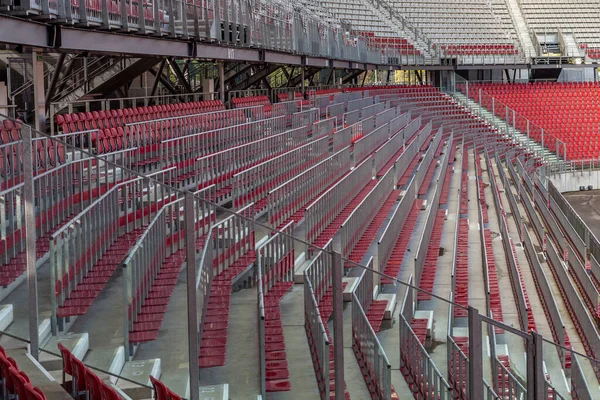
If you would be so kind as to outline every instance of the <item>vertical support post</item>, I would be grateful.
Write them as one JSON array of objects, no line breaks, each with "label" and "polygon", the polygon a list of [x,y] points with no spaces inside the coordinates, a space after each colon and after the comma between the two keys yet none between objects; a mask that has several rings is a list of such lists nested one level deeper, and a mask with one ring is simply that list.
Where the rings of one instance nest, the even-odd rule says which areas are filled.
[{"label": "vertical support post", "polygon": [[224,62],[219,62],[218,64],[219,80],[219,85],[220,99],[224,104],[226,100],[225,95],[225,84],[224,71],[225,67],[224,66]]},{"label": "vertical support post", "polygon": [[186,192],[184,205],[185,227],[186,260],[187,276],[187,294],[188,328],[188,348],[190,383],[190,400],[199,400],[199,372],[198,361],[199,357],[198,326],[196,289],[196,255],[195,218],[194,195],[190,192]]},{"label": "vertical support post", "polygon": [[301,90],[303,98],[307,98],[305,96],[305,66],[302,66],[301,71]]},{"label": "vertical support post", "polygon": [[34,93],[35,125],[35,129],[44,133],[46,129],[46,118],[45,113],[46,109],[45,104],[44,66],[42,53],[36,50],[32,51],[33,78],[34,86]]},{"label": "vertical support post", "polygon": [[[533,330],[527,340],[527,352],[528,356],[526,361],[527,363],[527,386],[528,398],[536,400],[540,400],[544,399],[544,390],[545,386],[544,382],[543,359],[542,349],[543,343],[542,336]],[[548,395],[546,392],[546,399]]]},{"label": "vertical support post", "polygon": [[[33,168],[34,152],[33,153],[32,131],[30,126],[24,125],[22,130],[23,150],[24,190],[23,194],[25,219],[26,243],[26,267],[28,292],[29,324],[30,352],[33,357],[37,360],[39,357],[39,334],[38,311],[37,277],[36,264],[36,234],[34,202]],[[43,75],[41,78],[43,83]]]},{"label": "vertical support post", "polygon": [[542,152],[544,148],[544,129],[541,129],[541,140]]},{"label": "vertical support post", "polygon": [[469,366],[468,387],[469,399],[484,399],[483,376],[483,368],[480,367],[483,365],[482,346],[482,339],[481,320],[477,309],[470,306],[468,310],[468,322],[469,344]]},{"label": "vertical support post", "polygon": [[333,276],[333,315],[334,337],[334,357],[335,379],[335,400],[344,400],[344,393],[345,389],[344,380],[343,328],[343,295],[342,284],[343,266],[341,254],[335,251],[333,254],[332,272]]}]

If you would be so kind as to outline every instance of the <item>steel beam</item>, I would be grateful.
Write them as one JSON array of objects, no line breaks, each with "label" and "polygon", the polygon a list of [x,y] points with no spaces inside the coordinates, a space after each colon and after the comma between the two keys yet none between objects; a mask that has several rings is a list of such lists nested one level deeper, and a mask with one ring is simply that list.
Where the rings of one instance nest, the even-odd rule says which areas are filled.
[{"label": "steel beam", "polygon": [[264,62],[291,65],[301,65],[302,57],[299,55],[290,54],[274,52],[270,51],[265,51],[264,56]]},{"label": "steel beam", "polygon": [[44,47],[48,47],[48,26],[44,24],[30,21],[25,21],[22,19],[14,18],[4,15],[0,15],[0,42],[2,43],[17,44],[41,48]]},{"label": "steel beam", "polygon": [[187,80],[184,75],[179,66],[173,59],[169,58],[168,60],[169,64],[173,70],[179,81],[184,87],[187,93],[191,93],[192,91],[188,81]]},{"label": "steel beam", "polygon": [[150,96],[154,96],[156,93],[160,79],[157,77],[162,75],[162,72],[166,63],[166,59],[164,59],[160,64],[158,71],[158,76],[155,76],[155,78],[151,92]]},{"label": "steel beam", "polygon": [[226,102],[225,91],[225,64],[224,62],[220,62],[218,63],[219,83],[219,88],[220,100],[224,103]]},{"label": "steel beam", "polygon": [[32,52],[33,74],[34,107],[35,117],[35,129],[44,133],[46,129],[46,108],[45,87],[44,70],[43,53],[36,50]]},{"label": "steel beam", "polygon": [[164,86],[173,94],[179,94],[177,90],[176,90],[168,79],[166,79],[162,73],[159,73],[152,68],[149,71],[156,77],[158,78],[163,85]]},{"label": "steel beam", "polygon": [[45,99],[46,105],[46,109],[48,109],[50,100],[55,93],[56,85],[62,69],[66,55],[65,53],[61,53],[56,63],[50,84],[46,92]]}]

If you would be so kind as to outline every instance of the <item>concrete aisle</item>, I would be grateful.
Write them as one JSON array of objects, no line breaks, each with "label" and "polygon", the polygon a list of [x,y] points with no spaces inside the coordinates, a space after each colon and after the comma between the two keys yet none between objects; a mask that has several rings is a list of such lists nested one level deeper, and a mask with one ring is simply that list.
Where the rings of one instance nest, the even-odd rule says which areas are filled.
[{"label": "concrete aisle", "polygon": [[[161,381],[178,394],[185,395],[189,378],[188,346],[187,299],[186,268],[181,273],[177,284],[172,296],[160,330],[158,339],[154,341],[140,344],[134,360],[145,360],[155,358],[161,358]],[[203,382],[203,372],[201,369],[200,374],[201,385]],[[221,381],[217,383],[223,383],[228,381]]]},{"label": "concrete aisle", "polygon": [[200,385],[203,386],[216,384],[229,383],[229,399],[234,400],[246,400],[255,398],[259,392],[259,362],[257,292],[255,287],[233,293],[231,299],[227,343],[226,365],[220,367],[204,368],[200,370]]},{"label": "concrete aisle", "polygon": [[[507,212],[507,218],[510,235],[516,245],[516,251],[521,272],[522,281],[524,285],[532,310],[543,310],[543,305],[536,287],[533,273],[523,247],[517,244],[520,240],[514,216],[512,213],[506,191],[510,190],[515,193],[512,187],[504,187],[500,178],[497,172],[498,168],[505,168],[501,165],[497,166],[494,159],[492,163],[496,177],[496,181],[500,190],[504,189],[501,198]],[[549,346],[544,346],[544,360],[552,384],[564,397],[568,394],[569,390],[557,351]],[[537,330],[545,339],[552,341],[552,332],[546,316],[544,312],[534,312],[534,318]],[[527,219],[527,215],[522,205],[517,200],[518,211],[523,219]],[[535,244],[537,239],[531,230],[530,235]],[[508,177],[509,172],[505,169],[504,171]]]},{"label": "concrete aisle", "polygon": [[[486,185],[485,190],[485,197],[488,207],[489,227],[491,231],[494,256],[498,278],[499,292],[506,295],[501,296],[503,319],[504,323],[517,329],[521,329],[520,322],[509,273],[508,266],[501,235],[500,234],[498,211],[495,206],[493,194],[491,188],[484,156],[482,155],[480,164],[483,172],[482,174],[483,178],[482,182]],[[507,333],[497,336],[497,344],[506,343],[506,349],[509,353],[511,363],[511,367],[514,374],[522,378],[526,377],[525,360],[525,343],[523,339],[513,334]]]},{"label": "concrete aisle", "polygon": [[[28,340],[29,338],[29,315],[28,290],[27,281],[25,280],[8,295],[8,296],[1,301],[1,304],[13,304],[13,321],[6,330],[7,333]],[[50,268],[49,261],[45,261],[37,270],[38,309],[38,324],[40,325],[46,319],[51,317],[51,297]]]},{"label": "concrete aisle", "polygon": [[271,393],[267,394],[267,399],[272,400],[288,400],[286,399],[311,400],[319,398],[319,391],[304,326],[304,289],[302,284],[296,284],[292,288],[283,298],[280,304],[281,310],[287,359],[289,367],[291,391],[285,392]]},{"label": "concrete aisle", "polygon": [[[433,290],[434,294],[448,300],[452,289],[452,280],[453,250],[456,231],[456,227],[458,196],[458,191],[460,187],[461,170],[460,166],[462,157],[457,151],[456,156],[457,160],[454,164],[455,170],[451,176],[451,180],[447,208],[447,217],[444,224],[440,247],[444,249],[443,255],[438,258],[437,267]],[[434,319],[432,341],[433,345],[429,353],[440,372],[446,379],[448,366],[447,354],[448,317],[449,303],[435,298],[429,301],[423,301],[419,303],[419,310],[433,310],[434,314]]]}]

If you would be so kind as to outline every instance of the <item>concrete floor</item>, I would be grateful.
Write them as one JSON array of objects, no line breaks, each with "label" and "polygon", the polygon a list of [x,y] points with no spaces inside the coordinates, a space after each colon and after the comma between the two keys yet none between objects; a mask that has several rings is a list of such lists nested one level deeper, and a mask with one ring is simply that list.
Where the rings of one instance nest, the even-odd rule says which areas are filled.
[{"label": "concrete floor", "polygon": [[[494,201],[486,164],[483,155],[481,158],[482,178],[482,183],[486,186],[484,190],[486,202],[488,206],[489,227],[492,235],[492,245],[498,280],[499,292],[504,294],[501,299],[503,319],[504,323],[517,329],[521,329],[520,321],[514,296],[502,239],[500,232],[498,216]],[[506,349],[510,357],[511,367],[514,375],[521,378],[526,377],[525,358],[525,343],[522,338],[513,334],[507,332],[496,336],[498,354],[504,354]],[[504,207],[508,206],[508,202],[503,202]]]},{"label": "concrete floor", "polygon": [[[12,335],[28,340],[29,338],[29,316],[30,310],[28,302],[28,288],[26,280],[20,284],[6,297],[0,303],[1,304],[12,304],[14,308],[14,321],[7,327],[6,332]],[[38,321],[41,325],[43,320],[51,317],[51,299],[50,266],[48,260],[37,269],[38,312]]]},{"label": "concrete floor", "polygon": [[[202,369],[200,385],[208,385],[229,382],[230,399],[247,399],[259,392],[257,330],[247,328],[257,326],[256,289],[246,289],[232,295],[226,366]],[[162,380],[180,395],[184,396],[188,381],[186,296],[185,275],[183,271],[171,301],[158,340],[141,344],[133,360],[160,358],[162,365]],[[89,333],[90,349],[84,362],[105,369],[112,353],[124,343],[122,297],[123,279],[119,271],[89,310],[88,314],[76,320],[70,331],[76,333]],[[315,376],[304,329],[304,316],[303,287],[297,283],[281,302],[287,356],[290,368],[291,391],[268,394],[267,400],[313,399],[318,396]],[[473,154],[471,149],[465,156],[469,156],[469,304],[479,309],[482,314],[486,311],[477,208],[477,191],[475,179]],[[450,191],[447,220],[444,225],[441,246],[447,251],[439,258],[433,292],[445,299],[450,291],[450,272],[460,177],[462,154],[458,151]],[[391,327],[384,327],[378,335],[392,366],[392,381],[401,398],[410,397],[409,390],[399,368],[397,313],[405,291],[403,285],[387,285],[381,292],[397,294],[397,305]],[[438,369],[445,375],[447,366],[446,344],[448,307],[441,299],[418,303],[418,309],[434,311],[433,342],[429,352]],[[346,302],[344,317],[345,380],[352,399],[364,399],[370,397],[351,347],[351,306]],[[493,246],[501,293],[512,293],[496,212],[490,187],[485,189],[493,240]],[[600,191],[565,193],[566,197],[595,233],[600,236]],[[6,331],[24,338],[28,338],[28,312],[26,284],[24,283],[0,303],[15,305],[15,320]],[[573,347],[576,351],[585,352],[553,277],[545,263],[543,265]],[[521,377],[526,376],[523,339],[508,334],[498,337],[498,343],[505,343],[509,350],[513,372]],[[47,263],[38,269],[38,281],[40,322],[50,316],[50,271]],[[542,307],[532,277],[532,272],[522,248],[517,245],[517,255],[524,283],[532,308],[539,311]],[[556,352],[549,344],[544,346],[544,359],[554,387],[562,394],[568,394]],[[413,272],[413,259],[419,237],[423,229],[425,213],[420,213],[398,278],[405,282]],[[513,295],[502,296],[504,322],[515,327],[520,327]],[[535,319],[539,332],[551,341],[549,326],[543,313],[535,312]],[[507,219],[511,236],[516,243],[518,239],[514,218],[508,214]],[[581,360],[588,382],[596,382],[588,361]],[[482,157],[483,182],[489,185],[487,167]],[[257,241],[268,234],[267,229],[257,228]],[[507,214],[510,210],[507,196],[501,195]],[[296,242],[297,256],[304,249],[304,245]],[[376,251],[373,244],[366,255],[365,260]],[[496,182],[501,190],[503,184],[497,175]],[[486,362],[486,378],[490,378],[489,367]],[[302,225],[296,233],[301,237],[303,233]],[[523,206],[519,205],[522,216],[526,218]],[[431,198],[431,190],[426,197]]]},{"label": "concrete floor", "polygon": [[562,194],[569,202],[574,209],[592,231],[596,237],[600,237],[600,190],[591,190],[593,191],[578,192],[567,192]]},{"label": "concrete floor", "polygon": [[[543,310],[543,305],[536,287],[532,270],[524,251],[523,247],[516,245],[516,251],[520,268],[522,279],[529,301],[532,310],[534,310],[534,320],[536,324],[537,332],[542,335],[545,339],[552,341],[552,332],[548,321]],[[566,381],[564,372],[556,349],[549,345],[544,346],[544,361],[553,386],[562,396],[567,396],[569,392],[569,388]],[[504,168],[504,171],[508,178],[509,171],[502,165],[498,166],[493,160],[492,165],[497,176],[496,180],[499,190],[504,190],[501,194],[501,198],[507,213],[507,218],[510,235],[515,243],[519,243],[519,237],[515,219],[511,211],[509,201],[505,190],[510,190],[515,194],[512,186],[504,187],[503,183],[498,174],[498,168]],[[517,199],[517,204],[518,210],[523,219],[526,219],[527,215],[523,205]],[[537,239],[531,230],[530,235],[537,245]]]}]

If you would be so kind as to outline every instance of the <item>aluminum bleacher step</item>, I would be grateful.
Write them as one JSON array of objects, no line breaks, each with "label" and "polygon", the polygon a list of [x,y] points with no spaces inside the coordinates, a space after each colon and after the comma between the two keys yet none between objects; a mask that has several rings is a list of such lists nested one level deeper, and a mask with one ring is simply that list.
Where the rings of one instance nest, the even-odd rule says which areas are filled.
[{"label": "aluminum bleacher step", "polygon": [[[23,283],[26,279],[26,274],[24,273],[17,278],[7,286],[3,287],[0,287],[0,301],[1,301],[8,296]],[[36,263],[36,269],[39,269],[43,265],[49,260],[49,252],[46,252],[41,258],[37,258]]]},{"label": "aluminum bleacher step", "polygon": [[306,253],[302,252],[296,259],[295,263],[294,274],[294,283],[299,284],[304,284],[304,272],[310,264],[310,260],[306,259]]},{"label": "aluminum bleacher step", "polygon": [[[150,375],[159,380],[161,373],[161,360],[158,358],[154,359],[142,360],[126,361],[119,375],[123,378],[148,386],[152,386],[150,379]],[[117,379],[116,386],[121,389],[124,393],[133,398],[139,399],[146,398],[151,398],[150,389],[140,387],[140,386],[122,379]]]},{"label": "aluminum bleacher step", "polygon": [[[80,360],[83,360],[89,349],[89,337],[88,333],[83,333],[81,334],[69,334],[59,337],[53,335],[43,348],[55,354],[60,354],[58,348],[58,343],[60,343],[70,350],[73,355]],[[43,367],[49,371],[62,370],[62,358],[54,356],[44,352],[40,352],[40,362]]]},{"label": "aluminum bleacher step", "polygon": [[387,301],[387,304],[384,313],[383,319],[386,320],[392,320],[396,306],[396,295],[395,293],[393,294],[380,294],[377,296],[377,300],[380,301]]},{"label": "aluminum bleacher step", "polygon": [[5,331],[8,326],[13,322],[13,305],[11,304],[8,304],[0,306],[0,331]]},{"label": "aluminum bleacher step", "polygon": [[[203,386],[199,386],[199,400],[229,400],[229,385],[226,383],[222,384]],[[190,397],[190,393],[189,378],[184,398],[189,399]]]},{"label": "aluminum bleacher step", "polygon": [[352,299],[352,294],[355,290],[358,285],[359,281],[359,277],[343,277],[341,282],[346,282],[347,284],[343,292],[343,301],[346,302],[350,302]]},{"label": "aluminum bleacher step", "polygon": [[429,310],[417,310],[414,315],[414,319],[428,319],[426,334],[427,337],[430,338],[432,337],[433,319],[433,311]]}]

